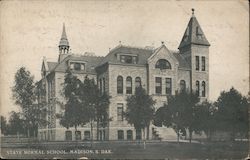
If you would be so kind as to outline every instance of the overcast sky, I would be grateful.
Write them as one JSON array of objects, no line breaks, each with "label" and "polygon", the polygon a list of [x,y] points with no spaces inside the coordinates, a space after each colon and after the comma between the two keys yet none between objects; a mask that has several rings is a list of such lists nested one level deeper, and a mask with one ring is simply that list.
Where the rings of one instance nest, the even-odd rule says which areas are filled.
[{"label": "overcast sky", "polygon": [[237,1],[182,1],[168,0],[140,1],[63,1],[53,0],[41,1],[37,0],[23,1],[6,1],[4,0],[0,2],[0,33],[1,38],[0,42],[1,60],[1,111],[5,116],[12,110],[18,110],[18,106],[15,106],[11,94],[15,72],[22,66],[26,67],[35,77],[35,81],[40,79],[41,64],[43,56],[47,57],[49,61],[57,61],[58,55],[58,46],[64,21],[68,38],[70,44],[71,52],[79,54],[86,52],[95,52],[96,55],[105,56],[110,48],[114,48],[121,41],[122,44],[127,45],[144,47],[153,45],[158,48],[163,40],[170,50],[177,50],[179,44],[189,20],[191,16],[191,8],[195,8],[195,14],[207,38],[211,45],[209,54],[210,72],[210,100],[216,100],[222,90],[228,90],[233,86],[243,94],[246,95],[249,89],[249,13],[248,2],[239,0]]}]

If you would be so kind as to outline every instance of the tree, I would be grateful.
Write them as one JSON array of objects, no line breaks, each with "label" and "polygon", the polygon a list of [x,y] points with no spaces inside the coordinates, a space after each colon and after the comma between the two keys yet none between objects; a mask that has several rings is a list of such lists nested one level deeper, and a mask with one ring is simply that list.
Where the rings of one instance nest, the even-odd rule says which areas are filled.
[{"label": "tree", "polygon": [[248,108],[249,104],[246,97],[242,96],[238,91],[233,88],[231,88],[229,92],[225,92],[225,91],[221,92],[220,96],[219,97],[215,103],[215,105],[218,109],[217,114],[216,112],[216,117],[218,124],[218,128],[216,129],[223,131],[230,132],[231,136],[231,140],[234,140],[237,133],[247,136],[248,128]]},{"label": "tree", "polygon": [[177,134],[177,141],[179,141],[180,134],[181,135],[186,135],[186,132],[188,129],[189,133],[189,138],[190,142],[191,142],[193,131],[198,132],[199,130],[199,126],[200,120],[197,115],[198,109],[199,109],[196,104],[200,101],[199,100],[198,96],[192,93],[189,93],[185,91],[180,92],[176,94],[177,95],[169,96],[168,99],[168,104],[166,104],[162,107],[158,109],[155,119],[155,121],[168,127],[172,127],[175,131]]},{"label": "tree", "polygon": [[20,112],[25,128],[26,128],[28,137],[30,136],[30,130],[34,137],[37,135],[38,125],[44,121],[40,118],[41,111],[37,104],[35,104],[36,97],[35,90],[34,78],[29,71],[27,71],[25,67],[22,67],[16,72],[15,77],[14,85],[12,89],[13,97],[15,101],[15,104],[19,105],[21,108],[21,112]]},{"label": "tree", "polygon": [[216,111],[217,111],[214,105],[206,100],[207,101],[205,101],[198,105],[197,115],[196,116],[200,123],[198,124],[199,130],[200,130],[204,131],[206,135],[208,140],[211,140],[212,133],[216,131],[216,125],[217,123],[215,117]]},{"label": "tree", "polygon": [[109,96],[104,92],[103,94],[99,93],[98,103],[96,107],[96,112],[97,128],[97,138],[99,141],[99,127],[106,128],[108,124],[108,123],[110,120],[108,116],[109,116],[108,113],[108,108],[110,103],[109,98],[110,100],[110,96]]},{"label": "tree", "polygon": [[[126,100],[127,102],[127,108],[124,114],[125,114],[125,117],[129,124],[135,125],[134,126],[136,130],[140,130],[143,129],[144,135],[144,141],[145,139],[145,128],[147,127],[148,130],[151,121],[152,121],[154,113],[154,109],[153,106],[155,103],[151,96],[148,95],[145,90],[140,86],[136,88],[135,93],[134,95],[128,96]],[[148,138],[148,133],[147,136]]]},{"label": "tree", "polygon": [[78,80],[76,76],[74,76],[70,70],[67,70],[67,74],[65,76],[64,82],[64,86],[63,93],[66,99],[65,110],[63,115],[61,115],[60,120],[60,124],[66,128],[69,129],[69,127],[74,127],[75,129],[75,134],[78,126],[85,123],[84,118],[85,118],[82,114],[82,107],[80,98],[81,94],[81,88],[80,86],[82,85],[80,80]]},{"label": "tree", "polygon": [[14,135],[20,134],[24,134],[25,132],[24,121],[21,117],[21,113],[20,113],[13,111],[12,111],[10,115],[9,122],[9,126],[8,124],[9,129],[7,130],[9,130],[9,134]]},{"label": "tree", "polygon": [[82,108],[82,112],[85,117],[85,120],[88,122],[90,122],[91,130],[91,141],[93,141],[93,125],[96,115],[96,108],[98,105],[98,94],[99,94],[97,85],[95,83],[94,79],[89,79],[87,75],[84,80],[84,82],[81,88],[82,94],[81,93]]},{"label": "tree", "polygon": [[1,134],[6,135],[8,131],[7,128],[7,121],[5,117],[3,116],[1,116]]},{"label": "tree", "polygon": [[35,99],[34,90],[35,86],[34,85],[34,78],[29,71],[27,71],[25,67],[22,67],[16,72],[15,77],[15,83],[13,88],[12,89],[13,97],[15,101],[15,103],[21,107],[24,111],[33,104]]}]

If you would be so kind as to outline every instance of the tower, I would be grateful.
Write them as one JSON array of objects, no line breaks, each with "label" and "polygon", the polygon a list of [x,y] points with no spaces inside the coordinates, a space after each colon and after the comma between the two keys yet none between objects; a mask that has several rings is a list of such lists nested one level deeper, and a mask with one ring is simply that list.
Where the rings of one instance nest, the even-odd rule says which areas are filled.
[{"label": "tower", "polygon": [[186,59],[190,66],[191,72],[190,83],[192,91],[195,91],[197,95],[198,94],[201,99],[208,99],[209,81],[209,47],[210,45],[203,32],[200,25],[197,20],[194,14],[194,9],[192,9],[192,15],[189,22],[182,39],[180,44],[178,48],[179,50],[181,55]]},{"label": "tower", "polygon": [[65,25],[63,22],[63,29],[61,37],[59,44],[59,57],[58,61],[61,62],[67,55],[69,51],[69,47],[70,48],[66,33],[65,29]]}]

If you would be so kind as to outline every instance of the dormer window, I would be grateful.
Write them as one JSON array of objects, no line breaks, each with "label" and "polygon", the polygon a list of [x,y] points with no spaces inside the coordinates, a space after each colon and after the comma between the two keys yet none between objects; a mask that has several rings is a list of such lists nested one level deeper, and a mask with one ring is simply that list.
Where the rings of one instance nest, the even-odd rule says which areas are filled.
[{"label": "dormer window", "polygon": [[70,62],[70,69],[78,71],[83,70],[85,70],[85,64],[84,63],[76,62]]},{"label": "dormer window", "polygon": [[120,56],[120,61],[123,63],[133,64],[137,64],[137,56],[123,55]]},{"label": "dormer window", "polygon": [[164,69],[171,69],[171,64],[165,59],[159,59],[156,64],[155,67],[155,68]]}]

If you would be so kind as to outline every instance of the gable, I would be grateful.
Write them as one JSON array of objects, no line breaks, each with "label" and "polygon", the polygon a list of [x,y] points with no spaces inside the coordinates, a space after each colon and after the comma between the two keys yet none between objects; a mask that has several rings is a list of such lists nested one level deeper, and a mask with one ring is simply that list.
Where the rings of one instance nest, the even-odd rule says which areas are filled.
[{"label": "gable", "polygon": [[163,59],[167,60],[172,66],[176,64],[178,64],[178,60],[176,58],[173,54],[173,53],[169,51],[165,45],[162,45],[162,46],[155,50],[155,51],[148,59],[148,64],[155,64],[158,60]]}]

